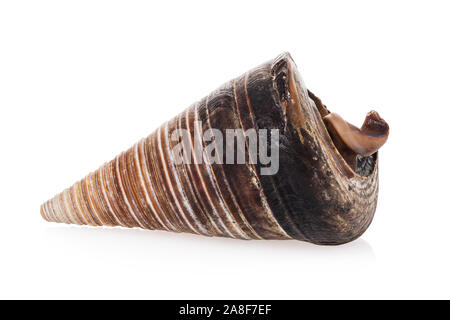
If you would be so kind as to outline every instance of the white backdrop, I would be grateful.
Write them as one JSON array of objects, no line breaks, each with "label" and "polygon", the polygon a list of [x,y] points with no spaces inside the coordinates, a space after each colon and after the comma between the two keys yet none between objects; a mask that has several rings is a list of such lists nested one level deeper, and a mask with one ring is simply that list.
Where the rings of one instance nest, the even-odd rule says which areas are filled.
[{"label": "white backdrop", "polygon": [[[289,298],[449,298],[450,274],[450,214],[448,204],[448,158],[450,46],[448,39],[450,6],[447,1],[226,1],[4,1],[0,2],[0,131],[1,135],[0,224],[0,298]],[[47,223],[39,215],[40,204],[130,146],[221,84],[284,51],[291,52],[308,87],[321,98],[328,107],[359,126],[368,110],[375,109],[390,123],[391,136],[380,154],[380,190],[378,208],[372,225],[361,238],[349,244],[336,247],[322,247],[295,241],[243,241],[150,231],[70,226]]]}]

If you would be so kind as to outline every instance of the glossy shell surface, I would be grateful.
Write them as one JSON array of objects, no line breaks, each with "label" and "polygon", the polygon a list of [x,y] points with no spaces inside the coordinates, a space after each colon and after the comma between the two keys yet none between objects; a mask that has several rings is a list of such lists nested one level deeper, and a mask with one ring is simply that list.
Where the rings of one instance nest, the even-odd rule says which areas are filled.
[{"label": "glossy shell surface", "polygon": [[[321,244],[341,244],[359,237],[367,228],[372,220],[376,207],[378,188],[378,161],[375,153],[373,167],[366,177],[356,174],[345,162],[334,145],[325,127],[317,101],[306,88],[289,53],[276,58],[227,83],[187,109],[108,163],[42,205],[40,214],[48,221],[86,225],[135,227],[244,239],[295,239]],[[279,171],[273,175],[261,175],[262,165],[248,161],[243,164],[219,164],[210,162],[177,164],[174,158],[173,147],[177,143],[170,138],[174,129],[185,129],[190,137],[182,142],[192,148],[206,145],[201,134],[211,128],[222,130],[231,129],[278,129],[280,133],[279,146]]]}]

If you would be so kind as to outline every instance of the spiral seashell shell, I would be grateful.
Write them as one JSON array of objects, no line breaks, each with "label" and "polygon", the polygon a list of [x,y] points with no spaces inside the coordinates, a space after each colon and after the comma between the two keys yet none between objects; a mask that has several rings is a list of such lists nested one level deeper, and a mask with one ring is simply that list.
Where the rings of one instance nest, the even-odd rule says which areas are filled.
[{"label": "spiral seashell shell", "polygon": [[[317,97],[307,90],[290,55],[286,53],[227,83],[200,101],[194,104],[135,145],[41,206],[41,216],[48,221],[83,225],[135,227],[243,239],[296,239],[321,244],[341,244],[359,237],[371,223],[376,208],[378,188],[378,158],[376,152],[369,156],[356,155],[353,165],[347,161],[330,134],[323,119],[329,112]],[[264,129],[279,129],[279,168],[275,174],[262,174],[265,165],[251,161],[247,142],[245,163],[217,163],[204,159],[195,159],[200,155],[193,152],[191,163],[177,163],[174,149],[178,142],[172,139],[173,132],[180,129],[189,134],[181,142],[181,146],[193,149],[207,146],[202,134],[209,129],[217,129],[224,132],[228,129],[255,129],[257,133]]]}]

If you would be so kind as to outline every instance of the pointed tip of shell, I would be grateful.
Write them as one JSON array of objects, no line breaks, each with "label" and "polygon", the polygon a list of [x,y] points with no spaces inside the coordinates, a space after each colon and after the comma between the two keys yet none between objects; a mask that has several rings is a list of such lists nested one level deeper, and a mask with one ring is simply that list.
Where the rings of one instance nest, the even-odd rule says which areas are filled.
[{"label": "pointed tip of shell", "polygon": [[45,205],[45,203],[44,203],[40,205],[40,213],[42,218],[47,221],[50,221],[46,214]]}]

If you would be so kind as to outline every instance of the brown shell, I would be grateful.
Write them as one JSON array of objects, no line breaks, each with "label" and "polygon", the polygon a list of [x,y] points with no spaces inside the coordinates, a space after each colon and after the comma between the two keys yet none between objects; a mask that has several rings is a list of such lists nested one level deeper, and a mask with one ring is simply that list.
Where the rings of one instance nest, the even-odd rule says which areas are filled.
[{"label": "brown shell", "polygon": [[[321,117],[328,112],[319,99],[307,90],[290,55],[286,53],[227,83],[159,128],[149,136],[41,206],[41,215],[48,221],[80,224],[134,227],[247,239],[296,239],[321,244],[341,244],[359,237],[369,226],[376,208],[378,186],[377,155],[373,155],[365,163],[370,165],[363,175],[353,171],[344,160],[334,145]],[[190,138],[184,144],[205,146],[206,141],[194,141],[208,128],[225,129],[278,129],[280,133],[279,152],[279,171],[273,175],[260,175],[261,164],[251,164],[247,156],[245,164],[175,163],[172,148],[177,143],[169,139],[174,129],[187,129]],[[194,121],[202,121],[203,128],[196,128]],[[201,131],[199,136],[194,134],[195,130]]]}]

